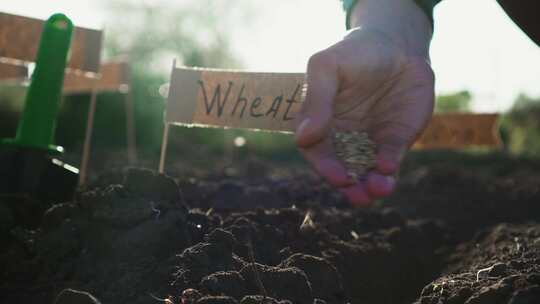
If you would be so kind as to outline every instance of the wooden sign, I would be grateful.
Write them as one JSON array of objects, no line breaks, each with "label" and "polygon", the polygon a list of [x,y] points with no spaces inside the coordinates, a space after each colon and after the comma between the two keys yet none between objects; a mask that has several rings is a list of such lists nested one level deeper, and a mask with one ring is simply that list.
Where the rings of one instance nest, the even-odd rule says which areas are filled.
[{"label": "wooden sign", "polygon": [[90,92],[93,90],[100,92],[119,92],[126,93],[128,89],[129,77],[129,71],[127,63],[123,62],[109,62],[101,65],[100,72],[97,79],[89,76],[84,73],[76,73],[72,72],[66,73],[64,80],[64,87],[63,89],[65,94],[70,94]]},{"label": "wooden sign", "polygon": [[497,128],[498,114],[483,114],[461,113],[449,113],[447,114],[437,114],[433,116],[428,126],[416,143],[413,148],[418,149],[456,149],[474,146],[481,146],[496,147],[501,145],[501,141]]},{"label": "wooden sign", "polygon": [[[22,60],[28,62],[33,62],[35,59],[44,21],[43,20],[3,13],[0,13],[0,57]],[[74,69],[92,72],[99,72],[99,67],[102,39],[102,31],[83,28],[79,27],[75,27],[73,34],[68,67]]]},{"label": "wooden sign", "polygon": [[8,63],[0,62],[0,81],[22,80],[27,78],[28,76],[28,70],[26,66],[24,65],[19,65]]},{"label": "wooden sign", "polygon": [[[172,74],[165,120],[167,124],[212,126],[287,132],[294,132],[295,127],[294,119],[302,105],[305,74],[260,73],[182,68],[174,67]],[[497,146],[501,143],[496,130],[497,114],[443,114],[434,116],[429,126],[414,146],[419,149],[442,148],[461,148],[471,146]]]},{"label": "wooden sign", "polygon": [[172,124],[201,125],[261,130],[282,131],[294,131],[294,115],[299,111],[302,99],[302,90],[304,86],[304,74],[260,73],[178,68],[175,68],[172,74],[165,121]]}]

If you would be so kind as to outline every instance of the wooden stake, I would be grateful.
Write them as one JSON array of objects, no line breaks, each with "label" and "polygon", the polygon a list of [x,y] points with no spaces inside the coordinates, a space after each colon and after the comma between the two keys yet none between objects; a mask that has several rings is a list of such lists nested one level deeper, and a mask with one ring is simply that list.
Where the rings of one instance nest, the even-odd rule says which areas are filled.
[{"label": "wooden stake", "polygon": [[134,106],[132,93],[130,88],[127,93],[125,97],[126,117],[126,130],[128,158],[128,163],[132,166],[137,163],[137,159],[136,136],[135,131],[134,110]]},{"label": "wooden stake", "polygon": [[166,152],[168,143],[168,136],[170,124],[166,123],[165,124],[164,130],[163,134],[161,152],[159,166],[159,173],[162,174],[164,173],[164,169],[166,156]]},{"label": "wooden stake", "polygon": [[[95,112],[97,101],[97,90],[95,87],[91,92],[91,96],[88,113],[86,131],[84,144],[83,148],[81,164],[79,176],[79,186],[83,186],[86,182],[88,166],[91,148],[91,144],[93,129]],[[93,82],[97,83],[97,79]]]}]

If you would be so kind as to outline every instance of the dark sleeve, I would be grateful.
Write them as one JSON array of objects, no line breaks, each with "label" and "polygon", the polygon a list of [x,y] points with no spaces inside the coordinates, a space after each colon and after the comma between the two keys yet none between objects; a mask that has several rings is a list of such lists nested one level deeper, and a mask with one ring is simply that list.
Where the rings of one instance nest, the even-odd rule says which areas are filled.
[{"label": "dark sleeve", "polygon": [[415,0],[415,1],[418,5],[426,14],[430,20],[433,27],[433,11],[434,7],[442,0]]},{"label": "dark sleeve", "polygon": [[499,3],[509,16],[536,44],[540,46],[540,0],[498,0]]},{"label": "dark sleeve", "polygon": [[[498,0],[499,3],[509,16],[536,44],[540,46],[540,0]],[[414,0],[418,5],[427,15],[433,26],[433,9],[441,0]],[[347,12],[347,19],[346,21],[347,29],[349,29],[349,24],[350,12],[358,0],[342,0],[344,8]]]}]

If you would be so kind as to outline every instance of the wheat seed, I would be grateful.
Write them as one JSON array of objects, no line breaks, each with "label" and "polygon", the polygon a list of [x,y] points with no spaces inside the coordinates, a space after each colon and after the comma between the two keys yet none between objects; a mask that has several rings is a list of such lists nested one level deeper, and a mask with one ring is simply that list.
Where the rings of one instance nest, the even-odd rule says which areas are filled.
[{"label": "wheat seed", "polygon": [[335,132],[333,138],[334,148],[337,156],[343,163],[349,174],[354,178],[360,178],[366,175],[369,170],[375,167],[376,145],[369,137],[367,133],[354,131],[352,132]]}]

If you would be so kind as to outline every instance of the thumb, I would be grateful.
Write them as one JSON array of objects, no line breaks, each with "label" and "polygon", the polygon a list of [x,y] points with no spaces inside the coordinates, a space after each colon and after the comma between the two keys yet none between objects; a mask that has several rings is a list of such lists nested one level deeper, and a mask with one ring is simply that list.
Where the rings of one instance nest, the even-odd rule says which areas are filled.
[{"label": "thumb", "polygon": [[308,148],[318,143],[324,139],[329,131],[333,114],[333,102],[338,90],[337,62],[336,57],[332,51],[326,50],[313,55],[309,60],[307,72],[307,87],[306,98],[302,106],[299,124],[296,131],[295,141],[298,147],[303,148]]}]

